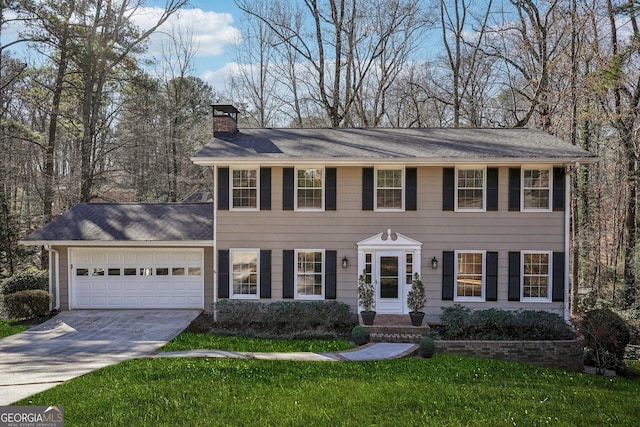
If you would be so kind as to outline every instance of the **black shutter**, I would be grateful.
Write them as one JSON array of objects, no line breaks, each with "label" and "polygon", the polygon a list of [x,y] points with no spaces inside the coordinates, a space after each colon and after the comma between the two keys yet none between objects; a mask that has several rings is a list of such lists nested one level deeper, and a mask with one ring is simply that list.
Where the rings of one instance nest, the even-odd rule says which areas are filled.
[{"label": "black shutter", "polygon": [[455,203],[455,168],[443,168],[443,211],[453,211]]},{"label": "black shutter", "polygon": [[486,211],[498,211],[498,184],[499,168],[487,168],[487,195],[486,204],[487,202]]},{"label": "black shutter", "polygon": [[443,251],[442,283],[442,300],[454,300],[454,265],[455,267],[454,259],[455,253],[452,251]]},{"label": "black shutter", "polygon": [[521,176],[521,168],[509,168],[509,211],[520,211],[521,207],[520,196],[521,198],[521,190],[520,186]]},{"label": "black shutter", "polygon": [[520,280],[521,256],[520,252],[509,252],[509,274],[508,297],[508,301],[520,301]]},{"label": "black shutter", "polygon": [[229,168],[218,168],[218,189],[217,193],[218,201],[217,200],[219,210],[229,210]]},{"label": "black shutter", "polygon": [[271,168],[260,168],[260,210],[271,210]]},{"label": "black shutter", "polygon": [[337,172],[336,168],[325,168],[325,210],[336,210],[337,204]]},{"label": "black shutter", "polygon": [[497,292],[498,270],[498,252],[486,252],[486,301],[497,301]]},{"label": "black shutter", "polygon": [[556,301],[560,302],[564,301],[565,283],[565,276],[564,272],[565,268],[565,252],[553,252],[553,266],[552,289],[552,301]]},{"label": "black shutter", "polygon": [[229,250],[218,250],[218,298],[229,298],[230,279],[229,270]]},{"label": "black shutter", "polygon": [[362,210],[374,210],[374,168],[367,167],[362,169]]},{"label": "black shutter", "polygon": [[405,195],[406,199],[405,204],[405,210],[409,211],[413,211],[417,210],[417,168],[405,168]]},{"label": "black shutter", "polygon": [[283,168],[283,210],[293,210],[294,208],[295,187],[294,172],[295,172],[294,168]]},{"label": "black shutter", "polygon": [[553,211],[561,211],[565,209],[565,169],[562,167],[554,167],[553,170]]},{"label": "black shutter", "polygon": [[294,267],[295,269],[294,250],[283,250],[283,298],[288,299],[294,298]]},{"label": "black shutter", "polygon": [[271,250],[260,250],[260,298],[271,298]]},{"label": "black shutter", "polygon": [[336,299],[337,293],[337,251],[333,250],[325,250],[325,299]]}]

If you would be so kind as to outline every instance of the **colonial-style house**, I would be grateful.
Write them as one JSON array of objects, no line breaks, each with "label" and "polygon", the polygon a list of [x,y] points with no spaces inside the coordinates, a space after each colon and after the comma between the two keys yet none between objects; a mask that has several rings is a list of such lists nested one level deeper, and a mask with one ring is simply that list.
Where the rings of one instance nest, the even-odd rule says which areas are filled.
[{"label": "colonial-style house", "polygon": [[214,138],[191,158],[195,164],[210,168],[215,178],[214,203],[154,204],[81,204],[23,240],[25,244],[47,244],[52,254],[52,291],[59,309],[179,307],[210,309],[213,302],[224,298],[267,301],[286,300],[340,300],[358,311],[357,282],[361,273],[375,285],[376,312],[384,314],[408,313],[406,298],[414,274],[418,272],[427,290],[426,321],[437,321],[442,307],[460,303],[472,308],[535,309],[567,315],[570,174],[577,165],[595,162],[596,156],[540,131],[529,129],[358,128],[354,129],[237,129],[237,110],[231,105],[214,105]]}]

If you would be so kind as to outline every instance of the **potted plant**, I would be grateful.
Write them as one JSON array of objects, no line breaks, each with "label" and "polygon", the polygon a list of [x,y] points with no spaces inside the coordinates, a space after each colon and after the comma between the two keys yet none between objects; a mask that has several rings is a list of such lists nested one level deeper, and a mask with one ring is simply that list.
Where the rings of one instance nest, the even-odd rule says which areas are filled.
[{"label": "potted plant", "polygon": [[364,327],[360,325],[356,325],[352,330],[351,332],[352,342],[357,345],[362,345],[368,342],[369,337],[368,332]]},{"label": "potted plant", "polygon": [[435,351],[435,342],[430,336],[425,336],[420,339],[419,344],[419,349],[418,351],[420,356],[424,358],[431,358]]},{"label": "potted plant", "polygon": [[410,310],[411,325],[416,326],[421,326],[424,318],[425,313],[421,311],[426,304],[427,300],[426,295],[426,291],[418,273],[415,273],[412,282],[412,286],[407,297],[407,305]]},{"label": "potted plant", "polygon": [[367,283],[366,276],[366,271],[363,270],[363,273],[359,276],[358,283],[358,298],[360,307],[364,310],[360,312],[363,324],[368,325],[372,325],[376,314],[374,310],[375,306],[375,290],[373,285],[371,282]]}]

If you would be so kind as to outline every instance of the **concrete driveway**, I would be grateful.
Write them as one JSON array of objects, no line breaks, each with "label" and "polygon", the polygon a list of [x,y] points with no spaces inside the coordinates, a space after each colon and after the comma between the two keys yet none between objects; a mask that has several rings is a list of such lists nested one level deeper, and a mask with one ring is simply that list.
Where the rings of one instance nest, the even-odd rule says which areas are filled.
[{"label": "concrete driveway", "polygon": [[99,368],[126,360],[145,356],[151,354],[186,328],[200,314],[199,310],[81,310],[63,312],[51,319],[27,331],[0,340],[0,406],[4,406]]}]

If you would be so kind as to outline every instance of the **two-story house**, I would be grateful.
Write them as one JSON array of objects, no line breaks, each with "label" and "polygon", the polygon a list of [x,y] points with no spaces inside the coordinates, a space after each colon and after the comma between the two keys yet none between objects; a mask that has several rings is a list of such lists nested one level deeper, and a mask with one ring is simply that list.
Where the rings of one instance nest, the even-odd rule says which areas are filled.
[{"label": "two-story house", "polygon": [[[595,162],[596,156],[540,131],[528,129],[438,129],[434,128],[298,129],[237,129],[237,110],[229,105],[214,106],[214,138],[191,158],[195,164],[210,168],[215,178],[214,204],[177,204],[79,206],[27,237],[24,243],[49,245],[52,252],[52,287],[59,308],[176,307],[210,308],[212,303],[222,298],[257,300],[341,300],[357,311],[357,280],[362,273],[375,285],[376,312],[390,314],[408,313],[406,298],[413,274],[419,273],[427,289],[426,321],[437,321],[442,307],[458,303],[474,308],[537,309],[567,315],[570,173],[577,165]],[[86,224],[72,229],[70,222]]]}]

